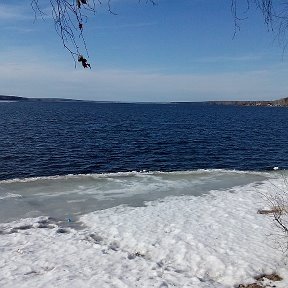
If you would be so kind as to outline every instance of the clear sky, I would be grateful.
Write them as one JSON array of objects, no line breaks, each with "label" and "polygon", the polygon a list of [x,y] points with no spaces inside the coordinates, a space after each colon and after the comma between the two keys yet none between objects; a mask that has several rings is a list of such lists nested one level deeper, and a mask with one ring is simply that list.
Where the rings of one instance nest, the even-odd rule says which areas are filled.
[{"label": "clear sky", "polygon": [[36,21],[29,0],[1,0],[0,5],[0,57],[0,95],[16,95],[30,97],[55,97],[112,101],[147,102],[226,100],[241,100],[276,99],[288,96],[288,56],[278,44],[273,33],[268,32],[260,12],[251,7],[250,11],[242,16],[248,18],[240,23],[241,29],[233,40],[234,24],[230,9],[231,0],[157,0],[158,6],[147,4],[145,0],[111,0],[111,6],[116,16],[110,14],[105,3],[98,7],[96,15],[91,15],[85,25],[85,33],[92,69],[74,68],[74,62],[70,54],[64,49],[58,36],[55,31],[53,22],[49,14],[49,1],[39,0],[41,8],[48,13],[44,21],[40,18]]}]

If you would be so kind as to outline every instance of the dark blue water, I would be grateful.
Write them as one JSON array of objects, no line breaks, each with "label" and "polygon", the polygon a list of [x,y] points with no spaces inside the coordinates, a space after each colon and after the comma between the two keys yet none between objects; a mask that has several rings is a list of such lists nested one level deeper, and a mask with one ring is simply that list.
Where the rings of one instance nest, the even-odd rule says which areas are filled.
[{"label": "dark blue water", "polygon": [[60,103],[15,102],[13,103],[0,103],[0,179],[18,178],[40,176],[146,170],[151,171],[168,171],[217,168],[247,170],[270,170],[275,166],[285,169],[288,165],[288,108],[215,106],[188,104],[121,104],[80,102]]}]

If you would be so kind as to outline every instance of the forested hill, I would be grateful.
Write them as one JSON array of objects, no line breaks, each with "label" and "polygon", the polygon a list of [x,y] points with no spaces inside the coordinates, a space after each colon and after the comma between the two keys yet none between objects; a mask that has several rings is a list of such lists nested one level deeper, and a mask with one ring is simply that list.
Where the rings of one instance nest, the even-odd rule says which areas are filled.
[{"label": "forested hill", "polygon": [[280,99],[269,101],[208,101],[209,104],[221,105],[225,105],[244,106],[258,106],[277,107],[288,107],[288,97]]},{"label": "forested hill", "polygon": [[0,101],[25,101],[29,100],[28,98],[16,96],[12,96],[0,95]]},{"label": "forested hill", "polygon": [[32,102],[59,102],[78,101],[82,101],[80,100],[69,99],[59,98],[31,98],[16,96],[14,96],[0,95],[0,101],[11,101],[16,102],[14,101],[21,102],[27,101]]}]

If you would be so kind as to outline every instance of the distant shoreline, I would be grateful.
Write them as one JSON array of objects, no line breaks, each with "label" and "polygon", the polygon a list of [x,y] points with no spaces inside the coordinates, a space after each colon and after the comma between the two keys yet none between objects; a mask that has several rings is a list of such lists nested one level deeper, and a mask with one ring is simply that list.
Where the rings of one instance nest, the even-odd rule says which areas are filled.
[{"label": "distant shoreline", "polygon": [[[222,101],[218,101],[188,102],[180,102],[175,101],[171,102],[164,103],[166,104],[189,104],[193,103],[198,104],[219,105],[232,106],[242,106],[265,107],[288,107],[288,97],[280,99],[269,101],[228,101],[230,100]],[[104,101],[82,100],[77,99],[55,98],[32,98],[17,96],[0,95],[0,102],[84,102],[107,103],[128,103],[130,102],[112,101]],[[146,103],[146,102],[139,102],[140,103]],[[150,102],[147,102],[148,103],[154,104]],[[130,103],[135,103],[134,101]]]}]

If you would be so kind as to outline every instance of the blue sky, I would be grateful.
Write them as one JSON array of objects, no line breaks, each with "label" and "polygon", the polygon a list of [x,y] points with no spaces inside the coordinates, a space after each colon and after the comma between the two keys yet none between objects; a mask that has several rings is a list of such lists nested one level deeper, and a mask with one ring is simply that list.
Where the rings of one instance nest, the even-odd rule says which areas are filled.
[{"label": "blue sky", "polygon": [[64,49],[55,29],[49,13],[48,1],[40,0],[40,5],[47,14],[44,21],[39,18],[36,22],[29,0],[2,0],[0,4],[0,53],[1,57],[0,72],[0,94],[33,97],[56,97],[110,101],[148,102],[226,100],[242,100],[275,99],[288,96],[288,67],[287,56],[277,42],[273,33],[268,32],[260,12],[251,7],[250,11],[242,16],[248,18],[240,23],[241,29],[233,40],[234,24],[230,9],[230,0],[159,0],[156,7],[137,0],[111,0],[111,6],[116,16],[110,14],[105,3],[98,7],[95,15],[91,15],[85,25],[85,34],[92,70],[85,70],[78,66],[75,70],[73,60],[68,52]]}]

